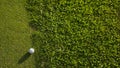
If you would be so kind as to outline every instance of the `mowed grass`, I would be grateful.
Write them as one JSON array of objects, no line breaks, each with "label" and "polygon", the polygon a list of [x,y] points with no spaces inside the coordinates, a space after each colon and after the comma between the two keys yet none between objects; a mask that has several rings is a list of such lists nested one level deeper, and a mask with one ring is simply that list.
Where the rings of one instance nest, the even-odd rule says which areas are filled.
[{"label": "mowed grass", "polygon": [[32,33],[32,38],[33,46],[36,50],[35,55],[35,62],[36,68],[40,68],[38,67],[45,68],[119,68],[120,66],[120,19],[119,21],[120,17],[119,18],[120,12],[120,1],[118,0],[103,0],[105,1],[99,0],[68,0],[41,0],[27,0],[27,4],[26,7],[31,17],[30,25],[35,32]]},{"label": "mowed grass", "polygon": [[30,33],[30,29],[28,25],[28,19],[27,14],[25,10],[24,3],[25,5],[25,0],[0,0],[0,68],[34,68],[34,63],[33,56],[25,56],[26,53],[31,46]]}]

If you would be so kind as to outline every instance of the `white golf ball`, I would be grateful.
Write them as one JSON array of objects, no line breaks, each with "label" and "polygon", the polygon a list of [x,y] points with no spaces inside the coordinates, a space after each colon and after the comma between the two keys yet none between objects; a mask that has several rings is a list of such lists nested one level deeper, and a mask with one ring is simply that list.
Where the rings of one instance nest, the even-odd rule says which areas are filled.
[{"label": "white golf ball", "polygon": [[30,54],[33,54],[35,52],[34,48],[30,48],[29,51]]}]

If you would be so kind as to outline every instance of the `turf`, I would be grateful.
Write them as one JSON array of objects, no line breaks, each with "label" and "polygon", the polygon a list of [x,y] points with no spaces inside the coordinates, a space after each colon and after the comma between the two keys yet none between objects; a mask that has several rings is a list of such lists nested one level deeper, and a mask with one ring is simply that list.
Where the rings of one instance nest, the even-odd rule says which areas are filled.
[{"label": "turf", "polygon": [[33,46],[36,50],[35,56],[35,64],[36,68],[40,67],[43,68],[115,68],[120,67],[120,26],[119,14],[120,10],[120,1],[118,0],[103,0],[105,1],[99,0],[51,0],[27,0],[27,3],[26,8],[31,17],[29,18],[31,19],[30,24],[33,30],[32,37]]},{"label": "turf", "polygon": [[25,0],[0,0],[0,68],[34,68],[34,60],[33,56],[30,56],[26,54],[26,53],[31,46],[30,33],[31,33],[30,30],[28,23],[28,20],[27,13],[26,13],[24,5],[25,5]]}]

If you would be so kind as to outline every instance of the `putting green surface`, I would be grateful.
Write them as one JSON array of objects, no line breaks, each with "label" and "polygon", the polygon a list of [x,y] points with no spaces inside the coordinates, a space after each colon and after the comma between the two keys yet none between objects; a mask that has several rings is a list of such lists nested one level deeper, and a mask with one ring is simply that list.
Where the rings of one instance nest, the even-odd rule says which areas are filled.
[{"label": "putting green surface", "polygon": [[26,12],[24,7],[25,1],[26,0],[0,0],[0,68],[34,68],[34,62],[33,58],[34,59],[32,55],[31,56],[26,53],[31,46],[30,33],[30,29],[28,25],[28,21]]}]

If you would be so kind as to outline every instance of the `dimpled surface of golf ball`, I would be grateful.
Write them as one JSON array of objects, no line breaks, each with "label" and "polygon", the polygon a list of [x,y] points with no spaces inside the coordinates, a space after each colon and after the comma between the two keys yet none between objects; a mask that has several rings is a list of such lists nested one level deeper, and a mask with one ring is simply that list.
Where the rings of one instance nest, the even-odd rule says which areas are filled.
[{"label": "dimpled surface of golf ball", "polygon": [[33,54],[35,52],[34,48],[30,48],[29,51],[30,54]]}]

